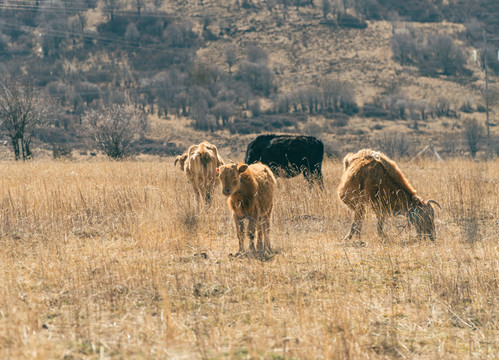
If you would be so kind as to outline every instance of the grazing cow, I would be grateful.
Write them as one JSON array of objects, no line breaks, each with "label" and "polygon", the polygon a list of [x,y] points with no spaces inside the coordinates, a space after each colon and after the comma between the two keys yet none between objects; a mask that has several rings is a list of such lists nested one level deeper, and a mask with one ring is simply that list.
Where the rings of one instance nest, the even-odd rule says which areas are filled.
[{"label": "grazing cow", "polygon": [[180,170],[184,172],[188,180],[193,187],[198,202],[202,196],[208,205],[211,201],[211,196],[213,189],[219,182],[216,170],[218,167],[224,164],[223,160],[218,153],[216,146],[205,141],[197,145],[192,145],[187,152],[175,159],[174,165],[179,165]]},{"label": "grazing cow", "polygon": [[249,164],[260,162],[269,166],[276,176],[293,177],[301,173],[310,184],[316,182],[323,188],[322,165],[324,150],[323,143],[315,137],[307,136],[277,135],[260,135],[248,144],[245,158],[245,162]]},{"label": "grazing cow", "polygon": [[250,241],[249,246],[249,250],[255,252],[254,238],[256,229],[258,237],[257,248],[260,251],[270,252],[272,251],[269,239],[270,221],[273,204],[273,194],[276,181],[272,172],[269,167],[260,163],[249,165],[245,164],[235,164],[225,165],[217,169],[222,185],[222,194],[228,197],[227,203],[233,214],[236,227],[237,236],[239,241],[239,254],[244,253],[245,219],[249,219],[248,232]]},{"label": "grazing cow", "polygon": [[370,149],[363,149],[356,153],[350,153],[344,159],[344,170],[338,190],[339,197],[349,208],[355,212],[353,223],[346,239],[351,239],[355,233],[360,237],[362,217],[365,211],[365,207],[369,202],[374,210],[378,220],[377,228],[379,236],[384,236],[383,229],[383,222],[386,215],[406,214],[407,218],[407,224],[415,226],[419,238],[427,235],[433,242],[435,235],[434,210],[431,203],[441,206],[434,200],[424,200],[416,195],[416,191],[408,182],[396,164],[384,154]]}]

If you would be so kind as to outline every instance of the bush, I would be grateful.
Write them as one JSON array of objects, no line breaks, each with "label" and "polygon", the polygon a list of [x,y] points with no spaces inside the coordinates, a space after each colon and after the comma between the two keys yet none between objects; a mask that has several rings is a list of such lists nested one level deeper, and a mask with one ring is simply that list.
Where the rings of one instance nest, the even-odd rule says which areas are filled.
[{"label": "bush", "polygon": [[362,114],[366,117],[387,118],[389,114],[383,107],[383,105],[378,103],[366,103],[362,109]]},{"label": "bush", "polygon": [[426,48],[425,48],[423,57],[427,59],[428,65],[431,64],[435,67],[435,70],[441,71],[443,75],[451,75],[462,74],[466,72],[465,69],[466,59],[463,51],[454,41],[449,35],[438,34],[428,39]]},{"label": "bush", "polygon": [[82,118],[84,128],[89,136],[110,158],[118,160],[124,158],[128,153],[130,145],[135,141],[141,138],[147,126],[147,119],[143,113],[139,112],[131,106],[119,105],[112,105],[97,110],[91,109],[87,111]]},{"label": "bush", "polygon": [[391,46],[394,60],[398,61],[402,66],[407,65],[414,64],[418,67],[421,74],[426,76],[449,75],[465,75],[469,74],[469,70],[465,68],[466,63],[466,59],[462,48],[456,44],[453,38],[448,35],[439,34],[428,36],[425,40],[423,36],[420,32],[408,30],[394,35],[392,39]]},{"label": "bush", "polygon": [[70,147],[67,143],[63,144],[59,143],[53,143],[52,146],[52,154],[54,159],[71,159],[72,157],[72,151]]},{"label": "bush", "polygon": [[470,119],[466,119],[463,123],[463,136],[472,157],[475,158],[477,152],[479,151],[480,143],[483,139],[484,131],[484,127],[480,124],[478,122],[475,118]]},{"label": "bush", "polygon": [[256,91],[262,92],[266,96],[268,96],[276,90],[275,79],[275,75],[266,65],[262,65],[255,63],[246,62],[240,65],[239,71],[236,77],[237,79],[247,83]]},{"label": "bush", "polygon": [[441,98],[438,98],[436,103],[435,106],[435,112],[438,117],[446,116],[447,117],[451,116],[451,105],[449,100],[443,97],[439,97]]},{"label": "bush", "polygon": [[285,115],[275,114],[273,115],[263,115],[257,118],[247,119],[249,118],[240,119],[242,118],[236,118],[230,127],[232,133],[246,134],[257,133],[261,133],[262,131],[273,132],[287,128],[297,128],[298,121],[302,121],[302,117],[301,114],[293,114]]},{"label": "bush", "polygon": [[332,113],[330,125],[334,127],[343,127],[347,125],[348,125],[349,120],[349,116],[345,114],[341,113],[334,113],[333,115]]},{"label": "bush", "polygon": [[374,140],[375,147],[383,152],[390,157],[405,157],[409,155],[409,151],[412,143],[406,134],[397,132],[384,132],[375,137]]},{"label": "bush", "polygon": [[408,33],[397,33],[392,37],[391,46],[392,51],[394,60],[398,62],[403,66],[416,63],[421,49],[420,48],[413,36]]},{"label": "bush", "polygon": [[367,28],[367,24],[365,21],[347,13],[340,13],[338,16],[338,25],[342,27],[348,28],[352,28],[363,29]]},{"label": "bush", "polygon": [[388,96],[386,96],[384,100],[386,109],[389,113],[392,119],[406,119],[407,111],[410,108],[411,104],[410,100],[405,97],[404,95],[400,94],[395,94]]},{"label": "bush", "polygon": [[166,28],[163,33],[163,37],[167,45],[171,47],[184,48],[192,47],[196,45],[197,39],[197,35],[194,33],[192,23],[186,21],[180,22],[170,23]]},{"label": "bush", "polygon": [[464,101],[460,108],[461,111],[467,113],[474,113],[473,102],[471,98],[467,96],[464,100]]},{"label": "bush", "polygon": [[164,141],[147,138],[144,137],[135,143],[131,145],[131,149],[134,153],[141,154],[155,155],[164,156],[174,156],[182,154],[182,150],[173,142],[169,142],[165,144]]},{"label": "bush", "polygon": [[252,115],[252,117],[259,117],[261,114],[261,109],[260,102],[257,98],[256,100],[250,102],[249,105],[249,110],[251,111]]},{"label": "bush", "polygon": [[138,31],[142,34],[146,34],[153,37],[161,37],[168,24],[172,22],[172,15],[156,10],[152,11],[142,12],[141,16],[137,20],[136,24]]}]

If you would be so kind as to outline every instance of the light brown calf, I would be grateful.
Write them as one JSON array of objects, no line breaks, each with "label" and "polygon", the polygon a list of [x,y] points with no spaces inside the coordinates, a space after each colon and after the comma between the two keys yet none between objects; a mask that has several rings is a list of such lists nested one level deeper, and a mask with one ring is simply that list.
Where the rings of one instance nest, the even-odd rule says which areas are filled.
[{"label": "light brown calf", "polygon": [[272,252],[269,237],[271,212],[273,207],[273,199],[274,187],[276,183],[275,177],[269,167],[260,163],[249,165],[245,164],[234,164],[221,166],[218,170],[220,179],[222,184],[222,193],[228,197],[227,204],[233,214],[236,227],[237,236],[239,241],[239,254],[244,253],[245,219],[249,219],[248,232],[250,241],[249,246],[250,251],[255,251],[254,239],[256,229],[258,237],[257,248],[260,251]]},{"label": "light brown calf", "polygon": [[202,196],[208,205],[211,201],[211,196],[213,189],[219,182],[216,170],[218,166],[220,166],[224,164],[223,160],[218,153],[216,146],[205,141],[197,145],[192,145],[187,152],[182,155],[177,157],[174,163],[176,166],[178,162],[180,170],[184,172],[192,187],[199,202]]}]

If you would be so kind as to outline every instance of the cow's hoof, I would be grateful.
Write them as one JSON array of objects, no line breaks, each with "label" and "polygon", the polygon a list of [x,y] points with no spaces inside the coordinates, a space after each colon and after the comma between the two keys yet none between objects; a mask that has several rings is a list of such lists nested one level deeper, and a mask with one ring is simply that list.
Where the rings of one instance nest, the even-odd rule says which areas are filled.
[{"label": "cow's hoof", "polygon": [[237,258],[241,258],[246,257],[248,256],[248,252],[238,252],[234,254],[231,253],[230,252],[229,257]]}]

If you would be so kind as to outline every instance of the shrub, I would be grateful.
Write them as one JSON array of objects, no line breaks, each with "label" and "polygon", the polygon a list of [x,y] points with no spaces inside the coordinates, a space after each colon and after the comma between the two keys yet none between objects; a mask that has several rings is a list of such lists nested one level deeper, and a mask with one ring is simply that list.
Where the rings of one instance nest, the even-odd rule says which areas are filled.
[{"label": "shrub", "polygon": [[425,51],[424,58],[427,58],[429,64],[431,64],[445,75],[453,75],[465,73],[465,69],[466,59],[462,50],[459,46],[455,44],[454,40],[448,35],[437,34],[428,39]]},{"label": "shrub", "polygon": [[392,119],[406,119],[407,110],[408,110],[411,104],[410,100],[403,95],[399,94],[394,94],[389,96],[386,96],[384,100],[386,109],[389,113]]},{"label": "shrub", "polygon": [[406,134],[397,132],[383,132],[374,138],[374,143],[376,148],[379,149],[390,157],[405,157],[409,155],[409,151],[412,144],[411,140]]},{"label": "shrub", "polygon": [[147,126],[147,119],[144,114],[137,111],[130,106],[120,105],[112,105],[97,110],[93,109],[86,111],[82,118],[83,125],[87,133],[106,154],[108,156],[113,159],[122,159],[127,155],[129,146],[142,136]]},{"label": "shrub", "polygon": [[244,62],[240,67],[236,78],[248,84],[256,91],[262,92],[266,96],[270,95],[271,93],[275,92],[276,88],[275,83],[275,76],[273,72],[264,65],[254,63]]},{"label": "shrub", "polygon": [[334,127],[343,127],[347,125],[348,125],[349,120],[349,116],[345,114],[341,113],[335,113],[334,115],[333,113],[331,120],[330,125]]},{"label": "shrub", "polygon": [[484,127],[480,124],[478,122],[475,118],[470,119],[466,119],[463,123],[463,136],[472,157],[475,158],[476,154],[480,147],[480,143],[483,139],[484,131]]},{"label": "shrub", "polygon": [[443,97],[439,97],[435,105],[435,112],[438,117],[446,116],[450,116],[451,111],[450,102],[449,100]]},{"label": "shrub", "polygon": [[413,36],[408,33],[397,33],[392,37],[391,46],[392,51],[394,60],[399,62],[402,66],[416,63],[421,49],[420,48]]},{"label": "shrub", "polygon": [[251,112],[253,117],[259,117],[261,114],[261,110],[260,101],[257,99],[252,101],[249,104],[249,109]]},{"label": "shrub", "polygon": [[187,21],[182,22],[170,23],[166,28],[163,33],[163,37],[165,41],[168,46],[173,47],[182,48],[191,47],[195,45],[197,40],[197,36],[194,32],[192,28],[193,27],[191,23]]},{"label": "shrub", "polygon": [[460,108],[461,111],[467,113],[473,113],[474,111],[473,104],[473,100],[468,96],[466,96],[463,103]]},{"label": "shrub", "polygon": [[65,143],[61,144],[62,143],[53,143],[52,146],[52,154],[54,159],[71,159],[72,157],[72,151],[69,145],[70,144]]},{"label": "shrub", "polygon": [[367,28],[367,24],[365,21],[347,13],[339,13],[338,18],[338,25],[342,27],[348,28],[352,28],[363,29]]},{"label": "shrub", "polygon": [[389,114],[388,113],[383,107],[383,105],[375,102],[376,103],[366,103],[362,109],[362,114],[366,117],[387,118]]}]

